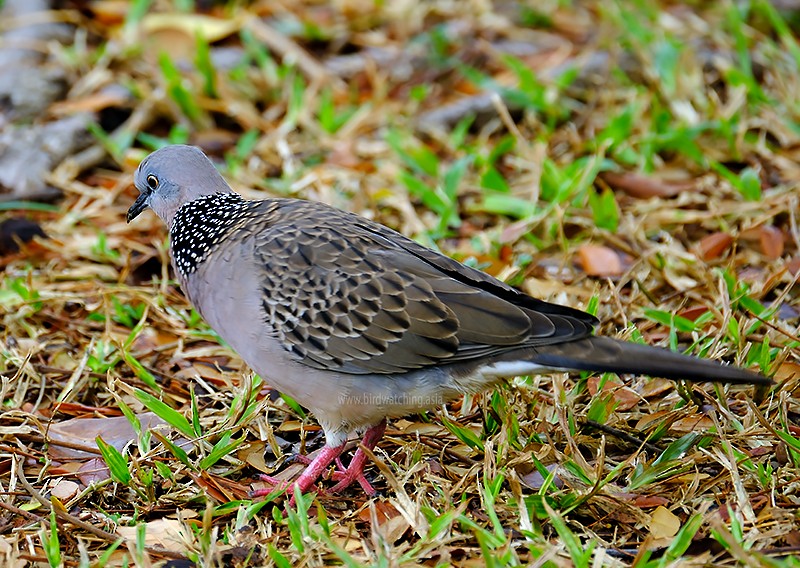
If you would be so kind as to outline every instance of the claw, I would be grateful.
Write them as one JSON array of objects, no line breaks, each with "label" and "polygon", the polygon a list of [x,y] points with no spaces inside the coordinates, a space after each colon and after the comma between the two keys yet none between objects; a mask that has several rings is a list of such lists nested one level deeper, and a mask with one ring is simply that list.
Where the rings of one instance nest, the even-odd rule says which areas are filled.
[{"label": "claw", "polygon": [[[331,476],[337,485],[324,493],[329,494],[337,493],[348,487],[354,482],[358,482],[367,495],[373,496],[377,493],[364,475],[364,469],[367,459],[366,454],[361,447],[357,449],[349,465],[345,468],[340,457],[345,445],[335,447],[326,445],[313,460],[305,456],[295,455],[292,459],[308,465],[294,483],[285,481],[266,475],[260,475],[261,480],[273,486],[269,488],[256,489],[250,492],[251,497],[258,497],[267,495],[277,490],[291,490],[295,487],[299,488],[301,493],[307,493],[331,463],[335,463],[338,468]],[[362,442],[362,446],[372,450],[385,432],[386,422],[384,421],[378,425],[371,428],[366,432]],[[294,506],[294,498],[293,493],[289,503]]]}]

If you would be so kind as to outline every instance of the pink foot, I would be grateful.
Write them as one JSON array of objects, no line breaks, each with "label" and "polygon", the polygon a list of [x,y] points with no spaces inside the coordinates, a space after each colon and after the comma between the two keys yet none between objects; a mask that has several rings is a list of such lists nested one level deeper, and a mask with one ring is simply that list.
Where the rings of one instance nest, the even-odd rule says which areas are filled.
[{"label": "pink foot", "polygon": [[[326,478],[338,482],[340,482],[348,477],[348,468],[344,466],[340,456],[335,459],[336,469]],[[374,496],[377,492],[362,473],[355,478],[367,495]],[[292,485],[288,482],[269,476],[261,474],[260,479],[277,487],[281,485],[286,485],[282,489],[287,489]],[[313,461],[307,456],[298,454],[291,457],[291,461],[308,465]],[[352,478],[348,483],[348,485],[352,483]]]},{"label": "pink foot", "polygon": [[[329,490],[329,493],[336,493],[341,491],[350,485],[356,480],[368,496],[374,496],[376,491],[366,479],[363,472],[367,459],[366,453],[359,447],[349,465],[346,469],[342,467],[341,460],[337,458],[338,466],[345,470],[333,478],[338,482],[335,486]],[[366,432],[361,445],[372,451],[383,435],[386,428],[386,420],[371,428]]]},{"label": "pink foot", "polygon": [[[259,476],[262,480],[273,486],[269,488],[257,489],[250,492],[251,497],[265,496],[277,490],[289,490],[294,486],[298,487],[302,493],[307,493],[331,463],[335,462],[339,469],[332,474],[331,478],[338,483],[326,493],[338,493],[354,482],[358,482],[367,495],[372,496],[376,494],[375,490],[366,479],[363,472],[367,459],[366,453],[359,446],[347,469],[343,466],[340,456],[346,444],[334,447],[326,445],[315,459],[311,460],[304,456],[294,456],[296,460],[307,464],[306,468],[294,483],[281,480],[265,475]],[[374,448],[385,432],[386,424],[385,420],[379,424],[369,429],[362,440],[362,445],[370,450]],[[293,495],[289,503],[294,503]]]},{"label": "pink foot", "polygon": [[[299,477],[293,483],[277,479],[271,476],[261,475],[260,478],[273,486],[269,488],[257,489],[250,492],[250,497],[258,497],[267,495],[277,490],[289,490],[295,486],[299,488],[301,493],[307,493],[323,472],[341,453],[344,450],[345,444],[335,447],[326,445],[315,459],[311,460],[307,467]],[[294,495],[291,496],[290,503],[294,504]]]},{"label": "pink foot", "polygon": [[258,497],[265,496],[277,490],[287,490],[291,487],[292,483],[287,481],[281,480],[275,477],[264,474],[259,474],[259,479],[271,486],[270,487],[252,490],[250,492],[250,497]]},{"label": "pink foot", "polygon": [[[336,462],[337,466],[337,470],[331,475],[331,479],[337,482],[336,488],[344,482],[347,483],[339,489],[343,489],[354,481],[357,481],[367,495],[371,497],[376,495],[377,491],[372,486],[363,473],[355,474],[352,472],[348,472],[348,468],[344,466],[340,458],[337,458]],[[335,493],[334,489],[329,490],[325,493]]]},{"label": "pink foot", "polygon": [[[348,468],[344,466],[340,455],[335,461],[337,469],[331,473],[328,479],[339,482],[346,478]],[[377,492],[362,473],[355,478],[367,495],[374,496]],[[292,457],[292,461],[308,465],[313,461],[308,456],[297,454]],[[266,475],[260,475],[261,479],[275,486],[282,483],[286,484],[288,483]],[[348,484],[352,483],[351,479]]]}]

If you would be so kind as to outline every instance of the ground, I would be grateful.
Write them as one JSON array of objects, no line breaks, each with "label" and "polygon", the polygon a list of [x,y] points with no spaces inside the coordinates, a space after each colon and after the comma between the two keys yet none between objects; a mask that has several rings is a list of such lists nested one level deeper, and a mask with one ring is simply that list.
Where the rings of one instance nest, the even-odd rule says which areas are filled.
[{"label": "ground", "polygon": [[[506,566],[795,565],[800,543],[800,427],[798,423],[798,199],[800,131],[800,5],[790,1],[661,2],[631,1],[453,2],[446,0],[218,3],[124,1],[66,2],[43,8],[61,26],[18,38],[43,20],[18,2],[6,0],[0,20],[0,57],[18,41],[31,51],[29,68],[16,67],[0,109],[0,267],[0,372],[3,406],[0,423],[0,566],[180,566],[343,565]],[[212,156],[235,189],[248,197],[289,196],[318,200],[368,216],[541,298],[589,310],[600,318],[599,332],[745,366],[775,379],[773,388],[671,382],[648,377],[566,374],[520,377],[503,388],[391,422],[366,471],[380,494],[370,498],[357,486],[341,494],[250,500],[259,473],[297,474],[291,455],[314,453],[323,442],[314,417],[252,374],[188,305],[169,269],[167,231],[151,213],[125,224],[125,212],[135,198],[131,172],[148,152],[167,143],[196,143]],[[12,94],[31,85],[45,99],[34,113]],[[38,72],[61,81],[51,92],[29,78]]]}]

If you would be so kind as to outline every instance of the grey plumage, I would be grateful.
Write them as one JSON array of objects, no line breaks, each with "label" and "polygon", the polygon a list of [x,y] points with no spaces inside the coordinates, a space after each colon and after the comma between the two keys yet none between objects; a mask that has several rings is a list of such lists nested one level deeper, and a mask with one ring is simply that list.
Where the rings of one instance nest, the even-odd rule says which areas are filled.
[{"label": "grey plumage", "polygon": [[460,394],[485,389],[503,378],[548,369],[572,369],[640,373],[668,378],[743,383],[770,383],[768,379],[748,371],[655,348],[591,335],[597,319],[581,311],[537,300],[482,272],[463,265],[372,221],[322,204],[291,199],[244,200],[230,188],[198,148],[173,145],[151,154],[136,171],[135,183],[141,194],[127,214],[129,222],[149,205],[170,228],[172,260],[184,292],[210,325],[267,381],[313,411],[324,428],[330,448],[338,449],[353,431],[374,427],[385,419],[437,405]]}]

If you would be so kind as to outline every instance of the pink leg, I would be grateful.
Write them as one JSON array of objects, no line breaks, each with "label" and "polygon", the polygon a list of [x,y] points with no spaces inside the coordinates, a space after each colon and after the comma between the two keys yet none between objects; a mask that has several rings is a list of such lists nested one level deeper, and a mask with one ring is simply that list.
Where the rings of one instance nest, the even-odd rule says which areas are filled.
[{"label": "pink leg", "polygon": [[[335,458],[336,470],[332,472],[329,478],[337,482],[343,479],[347,470],[340,457]],[[377,493],[363,474],[356,478],[358,482],[367,495],[372,496]],[[271,476],[263,475],[259,475],[260,479],[271,484],[275,487],[285,485],[287,489],[291,486],[291,483],[277,479]],[[311,464],[313,460],[304,455],[297,454],[291,457],[293,462],[301,463],[307,465]]]},{"label": "pink leg", "polygon": [[306,465],[310,465],[313,460],[306,455],[298,454],[293,454],[290,459],[290,463],[293,462],[300,463]]},{"label": "pink leg", "polygon": [[[307,464],[306,468],[294,483],[281,480],[265,475],[259,476],[263,481],[270,483],[273,487],[254,490],[250,492],[251,497],[265,496],[276,490],[287,490],[296,485],[302,493],[306,493],[321,476],[325,469],[334,461],[340,469],[332,474],[332,479],[338,483],[328,492],[333,493],[340,492],[356,480],[368,496],[375,495],[376,491],[365,478],[363,472],[368,457],[359,446],[350,464],[346,469],[342,464],[340,456],[345,448],[345,444],[335,447],[326,445],[315,459],[311,460],[303,456],[295,456],[296,460]],[[374,448],[385,432],[386,420],[366,431],[361,444],[370,450]]]},{"label": "pink leg", "polygon": [[341,453],[344,450],[345,444],[335,447],[326,445],[315,459],[311,461],[301,475],[296,479],[294,483],[278,480],[269,476],[261,476],[262,480],[273,484],[273,488],[267,488],[254,490],[250,492],[251,497],[257,497],[266,495],[278,489],[288,489],[294,485],[298,487],[301,493],[306,493],[317,480],[323,472]]},{"label": "pink leg", "polygon": [[[347,469],[343,464],[340,457],[336,459],[337,469],[332,475],[331,479],[337,482],[340,482],[345,479],[348,474]],[[362,488],[363,491],[369,496],[373,496],[377,494],[377,492],[363,474],[363,472],[355,478],[356,480]],[[348,482],[352,484],[352,481]]]},{"label": "pink leg", "polygon": [[[363,472],[367,459],[366,453],[359,447],[349,465],[344,471],[334,477],[338,482],[328,493],[336,493],[343,490],[355,481],[359,483],[367,495],[373,496],[376,492],[365,478]],[[362,441],[362,445],[371,451],[374,448],[385,432],[386,426],[385,420],[379,424],[367,430]],[[342,467],[340,459],[338,463]]]}]

